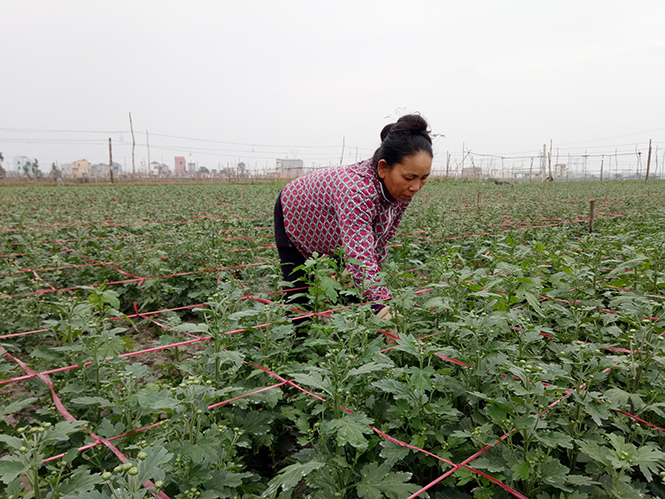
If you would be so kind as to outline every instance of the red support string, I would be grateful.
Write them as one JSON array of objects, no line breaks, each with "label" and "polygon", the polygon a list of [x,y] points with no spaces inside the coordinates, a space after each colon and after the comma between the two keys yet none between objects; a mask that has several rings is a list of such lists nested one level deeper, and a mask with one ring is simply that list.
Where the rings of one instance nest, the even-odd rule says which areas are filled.
[{"label": "red support string", "polygon": [[[64,419],[70,422],[77,422],[78,420],[72,416],[62,403],[59,397],[55,392],[53,384],[47,375],[36,373],[20,360],[14,357],[0,345],[0,354],[4,354],[8,358],[15,361],[26,373],[37,377],[46,384],[50,391],[53,402],[57,409]],[[95,441],[103,444],[120,459],[121,462],[127,462],[126,456],[107,439],[101,438],[85,427],[84,429]],[[147,480],[142,484],[146,488],[154,488],[154,482]],[[165,499],[170,499],[167,495],[160,491],[158,498]]]}]

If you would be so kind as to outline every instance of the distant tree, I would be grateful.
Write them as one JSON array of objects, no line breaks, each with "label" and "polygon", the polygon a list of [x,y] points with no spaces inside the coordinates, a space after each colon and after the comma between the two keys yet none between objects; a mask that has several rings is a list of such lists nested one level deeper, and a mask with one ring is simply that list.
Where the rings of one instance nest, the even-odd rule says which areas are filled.
[{"label": "distant tree", "polygon": [[30,170],[31,172],[31,162],[26,162],[28,163],[23,164],[22,168],[24,173],[27,177],[31,177]]},{"label": "distant tree", "polygon": [[237,171],[239,176],[241,176],[245,174],[245,172],[246,166],[244,162],[239,162],[237,166]]},{"label": "distant tree", "polygon": [[199,173],[206,174],[210,173],[209,172],[209,169],[207,167],[203,166],[202,165],[199,169]]},{"label": "distant tree", "polygon": [[4,157],[1,151],[0,153],[0,164],[4,161]]},{"label": "distant tree", "polygon": [[37,178],[41,178],[43,175],[40,169],[39,164],[37,159],[35,158],[32,162],[30,166],[32,175]]},{"label": "distant tree", "polygon": [[61,172],[57,167],[54,161],[52,164],[51,171],[49,175],[52,179],[57,179],[61,177]]},{"label": "distant tree", "polygon": [[0,151],[0,178],[4,178],[6,176],[6,172],[3,167],[2,164],[4,157],[2,153]]}]

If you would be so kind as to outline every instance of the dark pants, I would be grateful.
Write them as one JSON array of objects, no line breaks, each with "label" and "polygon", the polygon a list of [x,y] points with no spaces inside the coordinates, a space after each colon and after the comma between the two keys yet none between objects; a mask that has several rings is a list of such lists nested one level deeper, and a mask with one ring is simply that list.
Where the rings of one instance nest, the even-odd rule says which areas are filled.
[{"label": "dark pants", "polygon": [[[274,226],[275,238],[282,269],[283,280],[291,284],[285,291],[287,301],[297,306],[308,303],[307,296],[295,297],[292,296],[299,293],[307,293],[307,286],[306,282],[299,279],[305,276],[305,272],[301,270],[294,271],[295,268],[304,264],[306,259],[294,245],[285,231],[283,211],[280,192],[275,205],[274,214]],[[293,288],[306,288],[299,290],[293,290]]]}]

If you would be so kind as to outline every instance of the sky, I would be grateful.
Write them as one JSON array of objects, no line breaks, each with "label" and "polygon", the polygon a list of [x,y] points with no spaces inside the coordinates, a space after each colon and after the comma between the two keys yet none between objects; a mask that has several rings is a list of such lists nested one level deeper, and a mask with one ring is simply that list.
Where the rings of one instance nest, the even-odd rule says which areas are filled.
[{"label": "sky", "polygon": [[623,165],[636,164],[639,151],[643,162],[651,139],[655,158],[665,161],[665,2],[596,0],[518,1],[514,0],[420,1],[363,0],[326,2],[287,0],[207,1],[99,0],[0,0],[0,147],[6,168],[12,169],[14,155],[38,159],[42,170],[78,159],[108,163],[108,139],[112,139],[113,159],[132,171],[131,112],[137,172],[150,159],[173,167],[175,155],[212,169],[242,162],[255,169],[273,169],[277,158],[302,159],[306,166],[325,166],[369,158],[380,143],[379,130],[405,113],[418,112],[428,120],[434,137],[434,169],[465,161],[523,164],[542,153],[544,144],[561,163],[588,153],[590,163],[612,155]]}]

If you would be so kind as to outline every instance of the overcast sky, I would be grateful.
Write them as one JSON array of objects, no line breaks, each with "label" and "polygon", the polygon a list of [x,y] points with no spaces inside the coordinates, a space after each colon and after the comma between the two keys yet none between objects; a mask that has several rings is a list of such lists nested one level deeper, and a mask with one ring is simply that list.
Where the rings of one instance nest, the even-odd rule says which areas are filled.
[{"label": "overcast sky", "polygon": [[665,1],[518,1],[485,0],[479,1],[277,1],[61,0],[1,0],[0,5],[0,148],[10,169],[15,154],[38,159],[44,171],[54,162],[64,163],[84,158],[94,163],[108,161],[108,137],[113,139],[114,159],[131,171],[130,111],[136,139],[136,165],[147,161],[146,130],[149,138],[151,160],[173,165],[176,154],[213,168],[242,161],[259,168],[274,167],[276,157],[302,158],[307,166],[346,163],[369,156],[378,145],[380,128],[407,112],[421,112],[437,135],[435,166],[445,165],[447,151],[460,160],[464,146],[481,162],[484,154],[512,156],[537,155],[546,142],[563,156],[585,152],[634,154],[636,147],[645,152],[650,138],[665,152]]}]

